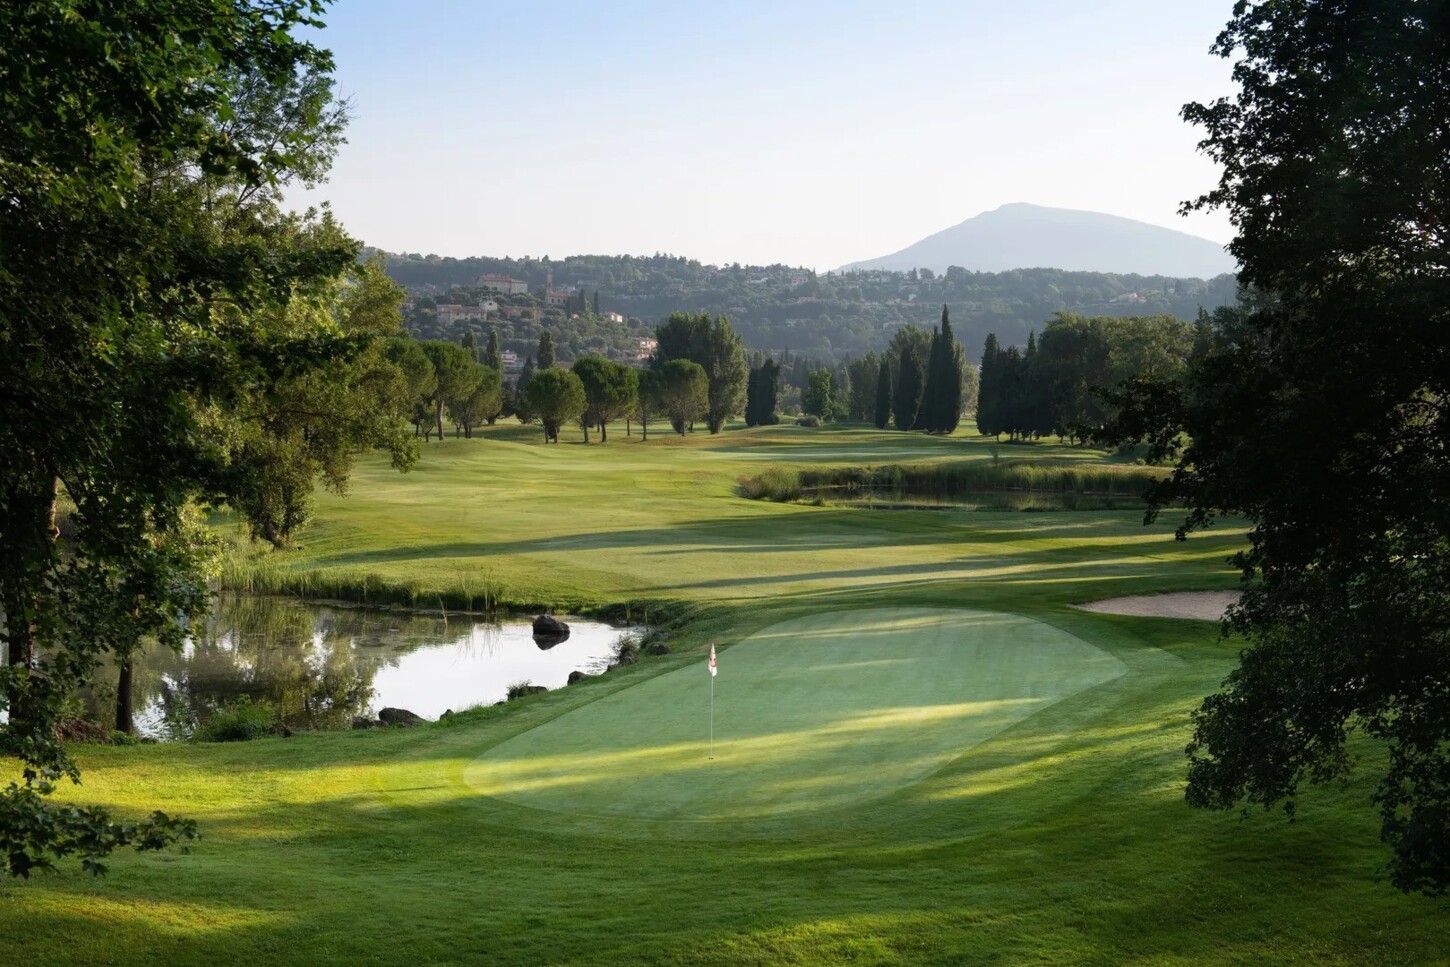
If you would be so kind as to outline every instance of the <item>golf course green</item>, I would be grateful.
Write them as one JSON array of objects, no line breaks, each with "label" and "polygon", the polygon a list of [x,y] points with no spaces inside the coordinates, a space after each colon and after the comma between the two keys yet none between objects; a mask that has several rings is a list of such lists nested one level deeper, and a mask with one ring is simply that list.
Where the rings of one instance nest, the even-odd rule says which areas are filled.
[{"label": "golf course green", "polygon": [[[465,777],[481,793],[557,812],[703,820],[735,819],[839,808],[884,795],[921,778],[963,752],[1060,699],[1123,674],[1123,663],[1055,628],[1017,616],[968,611],[876,609],[799,618],[763,629],[729,650],[729,674],[716,683],[698,666],[683,668],[606,698],[507,741],[472,763]],[[701,727],[714,688],[713,742]]]},{"label": "golf course green", "polygon": [[[74,747],[85,781],[57,795],[138,818],[157,808],[196,820],[203,837],[187,851],[117,854],[100,880],[73,867],[0,886],[0,964],[172,964],[1401,964],[1446,962],[1450,927],[1443,900],[1398,894],[1385,881],[1370,771],[1344,784],[1304,790],[1294,823],[1279,813],[1200,812],[1182,801],[1191,713],[1233,667],[1238,647],[1209,622],[1090,613],[1071,605],[1120,595],[1235,588],[1230,558],[1245,534],[1233,521],[1176,542],[1173,515],[1144,527],[1141,511],[884,510],[742,499],[736,481],[771,467],[1048,458],[1096,464],[1131,458],[1046,444],[1007,447],[961,432],[949,439],[853,427],[729,429],[719,436],[609,433],[609,444],[583,446],[577,428],[546,449],[537,428],[494,426],[474,439],[429,444],[415,472],[399,476],[379,457],[360,459],[346,497],[319,493],[316,518],[286,552],[239,554],[224,576],[233,589],[400,602],[449,611],[465,601],[622,613],[668,632],[672,652],[503,706],[470,709],[425,727],[308,734],[235,743]],[[718,652],[711,761],[709,645]],[[1383,751],[1360,740],[1350,750],[1372,766]]]}]

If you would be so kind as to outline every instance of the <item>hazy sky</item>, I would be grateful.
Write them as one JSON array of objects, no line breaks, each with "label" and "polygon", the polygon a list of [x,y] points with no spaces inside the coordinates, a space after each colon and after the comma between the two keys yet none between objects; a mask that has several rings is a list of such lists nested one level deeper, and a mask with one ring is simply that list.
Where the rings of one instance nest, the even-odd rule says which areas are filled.
[{"label": "hazy sky", "polygon": [[1216,169],[1194,150],[1199,135],[1177,117],[1183,102],[1230,93],[1229,65],[1206,51],[1231,12],[1232,0],[1024,0],[896,2],[625,0],[598,2],[340,0],[329,12],[323,42],[337,54],[339,91],[352,100],[355,117],[329,183],[296,201],[328,199],[351,232],[382,249],[455,255],[683,254],[709,262],[786,262],[825,269],[890,252],[973,215],[1012,201],[1104,211],[1227,241],[1232,232],[1222,215],[1177,217],[1177,204],[1214,184]]}]

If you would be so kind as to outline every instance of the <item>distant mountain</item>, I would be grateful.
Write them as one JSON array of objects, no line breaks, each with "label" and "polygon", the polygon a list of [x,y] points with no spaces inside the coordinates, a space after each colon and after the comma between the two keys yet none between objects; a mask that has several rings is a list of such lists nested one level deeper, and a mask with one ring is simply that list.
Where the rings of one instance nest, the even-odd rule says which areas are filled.
[{"label": "distant mountain", "polygon": [[1218,243],[1190,234],[1108,214],[1014,203],[983,213],[926,238],[894,254],[849,264],[842,269],[879,269],[907,271],[913,268],[928,268],[939,273],[954,265],[979,272],[998,272],[1024,268],[1053,268],[1071,271],[1119,273],[1205,279],[1237,271],[1235,261]]}]

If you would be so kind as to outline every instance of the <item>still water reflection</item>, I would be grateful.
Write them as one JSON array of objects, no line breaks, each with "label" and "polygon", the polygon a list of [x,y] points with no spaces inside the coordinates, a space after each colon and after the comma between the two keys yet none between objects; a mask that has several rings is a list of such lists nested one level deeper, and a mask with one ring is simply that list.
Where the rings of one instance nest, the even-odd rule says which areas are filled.
[{"label": "still water reflection", "polygon": [[[383,707],[402,707],[431,720],[445,711],[503,700],[510,684],[525,681],[551,688],[563,686],[571,670],[598,673],[608,664],[625,629],[596,622],[570,620],[572,634],[566,641],[543,648],[534,642],[528,620],[492,624],[461,617],[420,616],[315,605],[289,599],[237,597],[220,599],[201,633],[192,637],[181,653],[152,647],[136,667],[133,692],[137,732],[157,738],[183,738],[220,706],[244,696],[274,704],[283,723],[294,729],[348,729],[356,716],[370,717]],[[107,687],[103,684],[90,699],[98,719],[107,721]]]}]

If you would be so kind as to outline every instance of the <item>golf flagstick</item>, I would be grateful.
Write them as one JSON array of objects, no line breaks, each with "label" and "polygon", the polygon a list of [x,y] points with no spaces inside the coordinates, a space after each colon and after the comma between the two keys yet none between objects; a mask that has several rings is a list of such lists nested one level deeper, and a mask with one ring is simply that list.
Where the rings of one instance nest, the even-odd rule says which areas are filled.
[{"label": "golf flagstick", "polygon": [[708,667],[710,675],[710,697],[709,720],[709,759],[713,760],[713,692],[714,680],[717,674],[717,665],[714,646],[713,643],[710,648]]}]

